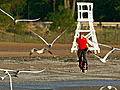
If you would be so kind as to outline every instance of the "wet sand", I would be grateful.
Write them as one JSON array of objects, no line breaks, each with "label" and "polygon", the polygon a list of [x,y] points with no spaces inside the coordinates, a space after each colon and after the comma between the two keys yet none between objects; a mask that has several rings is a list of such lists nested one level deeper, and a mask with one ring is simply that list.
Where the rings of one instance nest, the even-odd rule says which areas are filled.
[{"label": "wet sand", "polygon": [[[99,90],[101,87],[106,86],[113,86],[119,90],[120,88],[120,81],[116,80],[83,80],[79,81],[66,81],[56,82],[58,81],[54,82],[41,83],[27,84],[13,84],[13,89],[16,90]],[[0,85],[0,88],[4,88],[6,90],[10,87],[9,86],[8,84],[2,84],[4,85]],[[102,90],[108,90],[107,87]],[[115,89],[110,89],[113,90]]]},{"label": "wet sand", "polygon": [[[45,68],[47,69],[43,72],[38,74],[30,74],[22,73],[18,75],[18,78],[14,77],[12,77],[13,83],[13,88],[15,88],[15,90],[19,90],[22,88],[22,90],[32,90],[29,88],[27,89],[26,87],[18,87],[17,89],[15,85],[18,84],[19,86],[22,84],[32,84],[39,83],[39,85],[45,83],[60,82],[64,82],[68,81],[68,86],[64,86],[64,84],[60,84],[63,86],[61,87],[52,88],[52,89],[59,90],[89,90],[97,90],[103,85],[102,83],[97,86],[89,86],[90,82],[88,84],[84,84],[83,80],[87,81],[88,80],[92,81],[93,80],[106,80],[119,81],[120,79],[120,52],[118,51],[111,54],[108,58],[108,63],[106,64],[101,63],[97,58],[90,54],[88,55],[87,56],[88,61],[89,65],[89,69],[87,73],[86,74],[82,74],[79,69],[78,64],[77,57],[75,53],[70,53],[71,44],[56,44],[51,48],[50,49],[53,53],[53,55],[51,55],[47,52],[43,54],[39,55],[35,53],[30,58],[29,53],[29,51],[33,48],[35,48],[40,49],[44,47],[44,44],[34,44],[28,43],[30,44],[22,43],[0,43],[0,64],[1,62],[0,68],[8,69],[21,70],[41,70]],[[0,87],[7,88],[4,90],[8,90],[9,88],[9,77],[8,77],[4,79],[6,80],[0,81]],[[70,81],[79,81],[85,85],[86,86],[77,85],[79,86],[73,86],[69,85]],[[103,56],[109,51],[109,49],[104,47],[101,47],[101,53],[97,55],[104,57]],[[119,88],[120,84],[118,81],[118,84],[113,84],[114,87],[114,85]],[[4,72],[0,72],[0,76],[4,76]],[[120,46],[118,45],[114,45],[114,46],[119,48]],[[106,85],[109,85],[107,84],[103,83]],[[110,81],[107,82],[110,83]],[[77,83],[73,84],[76,85],[76,84]],[[3,85],[6,84],[5,86]],[[36,88],[39,89],[41,88]]]}]

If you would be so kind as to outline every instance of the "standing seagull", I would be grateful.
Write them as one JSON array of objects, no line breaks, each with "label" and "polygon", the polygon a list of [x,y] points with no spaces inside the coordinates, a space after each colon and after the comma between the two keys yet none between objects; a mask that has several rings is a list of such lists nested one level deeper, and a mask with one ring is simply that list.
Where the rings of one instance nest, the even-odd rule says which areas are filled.
[{"label": "standing seagull", "polygon": [[[110,48],[110,51],[103,57],[105,58],[101,58],[97,55],[90,51],[89,52],[91,53],[99,59],[101,60],[99,61],[103,61],[101,62],[106,63],[106,60],[109,55],[114,52],[116,51],[114,50],[120,50],[119,48],[117,48],[106,45],[98,43],[95,43],[101,45],[102,46],[104,46]],[[94,43],[96,42],[92,42]]]},{"label": "standing seagull", "polygon": [[29,55],[31,55],[35,52],[37,52],[39,54],[45,53],[45,51],[48,51],[51,55],[52,53],[52,52],[46,48],[44,47],[43,49],[39,50],[38,50],[35,48],[34,48],[31,50]]},{"label": "standing seagull", "polygon": [[46,43],[49,48],[52,47],[53,43],[64,33],[66,33],[64,32],[68,30],[67,29],[71,26],[69,25],[61,34],[54,39],[52,43],[49,43],[44,40],[46,39],[44,39],[39,35],[34,32],[30,29],[27,29],[36,35],[45,42],[45,45]]},{"label": "standing seagull", "polygon": [[10,15],[1,9],[0,10],[0,11],[7,15],[8,16],[13,20],[14,25],[18,23],[16,22],[25,21],[36,21],[40,19],[41,18],[30,20],[32,19],[21,19],[17,20],[15,19]]}]

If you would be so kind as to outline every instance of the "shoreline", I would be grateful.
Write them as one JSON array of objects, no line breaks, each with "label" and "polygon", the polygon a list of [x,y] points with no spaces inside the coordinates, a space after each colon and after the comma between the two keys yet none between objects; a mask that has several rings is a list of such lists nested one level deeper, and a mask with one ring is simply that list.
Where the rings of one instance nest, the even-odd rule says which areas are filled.
[{"label": "shoreline", "polygon": [[[92,90],[99,90],[101,87],[106,86],[113,86],[117,88],[119,90],[120,88],[120,80],[84,80],[78,81],[80,80],[75,80],[73,81],[61,81],[57,82],[59,81],[53,82],[42,83],[38,83],[30,84],[32,83],[26,84],[13,84],[13,88],[16,90],[21,90],[19,89],[26,90],[32,90],[30,89],[35,90],[33,89],[37,90],[35,89],[40,90],[49,90],[47,89],[54,90],[82,90],[80,89],[85,90],[89,90],[87,89]],[[0,83],[0,88],[9,88],[9,84],[3,84],[1,85]]]}]

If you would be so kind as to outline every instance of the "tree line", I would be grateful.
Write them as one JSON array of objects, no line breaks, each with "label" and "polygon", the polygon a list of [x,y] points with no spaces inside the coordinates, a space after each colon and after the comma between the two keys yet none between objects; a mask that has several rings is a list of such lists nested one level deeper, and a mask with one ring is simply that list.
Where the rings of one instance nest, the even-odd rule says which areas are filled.
[{"label": "tree line", "polygon": [[21,18],[37,18],[39,17],[43,19],[43,20],[48,18],[45,17],[50,17],[47,15],[52,12],[57,13],[58,10],[59,12],[59,6],[61,5],[65,7],[63,8],[69,8],[73,10],[72,12],[72,16],[74,16],[74,18],[77,18],[77,4],[75,3],[80,2],[90,2],[94,3],[94,16],[95,21],[119,21],[120,13],[120,1],[118,0],[0,0],[0,8],[4,9],[5,10],[9,13],[12,14],[12,15],[17,17],[18,15]]},{"label": "tree line", "polygon": [[[76,21],[77,19],[77,2],[90,2],[94,3],[94,21],[101,22],[105,21],[114,22],[119,22],[120,20],[120,1],[118,0],[0,0],[0,8],[2,9],[14,17],[18,19],[21,18],[25,18],[32,19],[41,18],[41,21],[52,21],[54,22],[52,27],[50,28],[53,29],[54,29],[58,27],[59,26],[65,26],[61,28],[63,28],[70,24],[71,23]],[[9,18],[0,12],[0,25],[4,26],[5,25],[7,27],[9,25],[9,27],[13,25],[10,25],[9,24],[11,21]]]}]

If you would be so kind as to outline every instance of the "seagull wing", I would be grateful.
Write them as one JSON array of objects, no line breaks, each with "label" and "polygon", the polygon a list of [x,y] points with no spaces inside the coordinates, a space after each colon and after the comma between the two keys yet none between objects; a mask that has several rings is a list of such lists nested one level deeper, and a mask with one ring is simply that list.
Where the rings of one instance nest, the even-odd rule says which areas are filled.
[{"label": "seagull wing", "polygon": [[40,36],[34,32],[30,29],[27,29],[36,35],[41,39],[48,45],[48,43]]},{"label": "seagull wing", "polygon": [[38,73],[42,72],[46,70],[46,68],[40,71],[19,71],[21,74],[21,72],[26,73]]},{"label": "seagull wing", "polygon": [[102,89],[107,87],[106,86],[101,87],[99,90],[104,90]]},{"label": "seagull wing", "polygon": [[15,71],[17,70],[13,70],[5,69],[0,69],[0,71]]},{"label": "seagull wing", "polygon": [[112,88],[115,88],[113,89],[117,90],[117,88],[112,86]]},{"label": "seagull wing", "polygon": [[103,63],[107,63],[106,62],[104,58],[103,59],[101,58],[97,55],[92,52],[89,53],[91,53],[96,57]]},{"label": "seagull wing", "polygon": [[108,52],[104,57],[103,59],[106,60],[109,55],[116,49],[114,48]]},{"label": "seagull wing", "polygon": [[111,48],[113,47],[103,44],[94,42],[93,40],[92,42],[97,44],[103,46],[110,48]]},{"label": "seagull wing", "polygon": [[116,50],[120,50],[119,48],[115,48]]},{"label": "seagull wing", "polygon": [[104,44],[98,43],[99,45],[104,46],[110,48],[114,48],[116,50],[120,50],[120,48],[115,48]]},{"label": "seagull wing", "polygon": [[89,52],[99,59],[102,59],[97,55],[95,54],[91,51],[89,51]]},{"label": "seagull wing", "polygon": [[47,51],[51,54],[54,54],[49,50]]},{"label": "seagull wing", "polygon": [[50,44],[53,44],[61,35],[67,31],[70,26],[70,24],[58,37],[57,35],[57,39],[56,37],[53,42]]},{"label": "seagull wing", "polygon": [[44,50],[46,50],[51,54],[53,54],[49,49],[45,48]]},{"label": "seagull wing", "polygon": [[39,18],[37,19],[20,19],[15,21],[36,21],[41,19]]},{"label": "seagull wing", "polygon": [[[103,44],[94,42],[93,40],[92,42],[100,45],[103,46],[110,48],[114,48],[113,47]],[[120,50],[120,48],[115,48],[115,50]]]},{"label": "seagull wing", "polygon": [[15,20],[13,17],[1,9],[0,10],[0,11],[7,15],[8,16],[13,20]]}]

